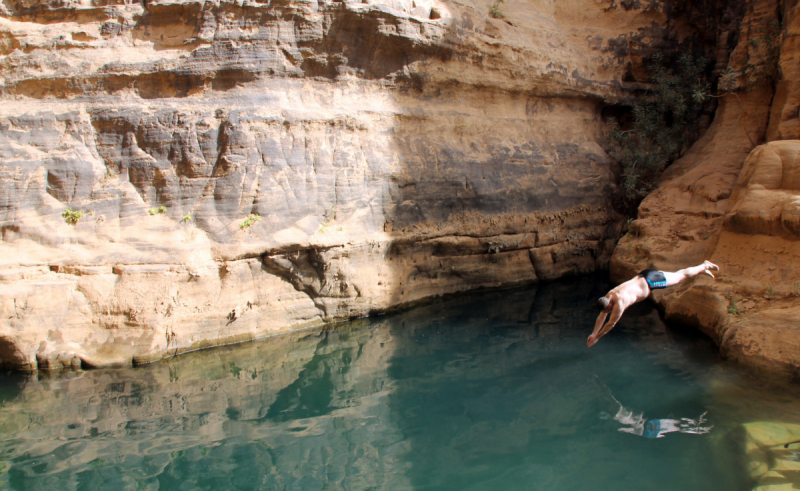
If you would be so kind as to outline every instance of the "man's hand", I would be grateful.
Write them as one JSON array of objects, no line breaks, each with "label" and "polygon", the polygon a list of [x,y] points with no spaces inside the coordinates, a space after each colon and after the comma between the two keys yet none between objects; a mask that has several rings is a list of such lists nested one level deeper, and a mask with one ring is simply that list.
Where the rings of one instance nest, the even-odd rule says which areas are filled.
[{"label": "man's hand", "polygon": [[715,264],[707,260],[705,260],[703,264],[704,268],[705,268],[703,272],[714,278],[714,276],[711,272],[711,269],[715,269],[715,270],[719,271],[719,267]]},{"label": "man's hand", "polygon": [[593,334],[588,337],[587,342],[587,348],[591,347],[599,341],[599,336]]}]

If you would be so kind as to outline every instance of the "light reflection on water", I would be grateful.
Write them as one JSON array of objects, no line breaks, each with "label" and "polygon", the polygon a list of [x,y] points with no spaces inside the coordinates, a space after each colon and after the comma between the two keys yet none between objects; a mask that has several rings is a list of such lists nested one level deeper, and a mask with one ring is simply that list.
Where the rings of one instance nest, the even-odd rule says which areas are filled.
[{"label": "light reflection on water", "polygon": [[[603,293],[607,285],[590,277],[525,289],[465,295],[436,301],[406,312],[272,338],[262,342],[200,352],[137,369],[100,370],[49,376],[5,375],[0,378],[0,485],[10,489],[419,489],[664,490],[673,489],[724,490],[749,489],[740,425],[750,421],[800,422],[795,388],[770,388],[719,361],[708,340],[686,338],[664,328],[654,309],[642,304],[627,313],[616,329],[591,350],[584,347],[596,316],[591,299]],[[640,438],[671,426],[679,428],[652,439]]]}]

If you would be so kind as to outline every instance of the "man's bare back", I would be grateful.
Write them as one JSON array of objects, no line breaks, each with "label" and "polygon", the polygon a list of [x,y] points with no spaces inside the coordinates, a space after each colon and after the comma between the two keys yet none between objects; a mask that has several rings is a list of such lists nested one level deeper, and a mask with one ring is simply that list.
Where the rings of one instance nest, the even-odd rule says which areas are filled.
[{"label": "man's bare back", "polygon": [[597,319],[594,330],[587,340],[587,348],[592,346],[615,326],[626,309],[632,305],[647,298],[652,290],[678,284],[687,279],[702,273],[706,273],[713,277],[711,269],[719,270],[718,266],[708,261],[704,261],[704,263],[694,267],[686,268],[676,272],[665,272],[653,270],[645,270],[635,277],[619,285],[598,300],[598,305],[603,309]]}]

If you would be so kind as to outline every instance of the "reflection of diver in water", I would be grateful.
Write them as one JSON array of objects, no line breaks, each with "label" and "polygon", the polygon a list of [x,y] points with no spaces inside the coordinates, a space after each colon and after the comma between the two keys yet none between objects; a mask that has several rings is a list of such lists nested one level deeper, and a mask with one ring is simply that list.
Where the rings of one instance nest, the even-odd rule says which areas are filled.
[{"label": "reflection of diver in water", "polygon": [[[701,426],[707,422],[705,418],[706,411],[696,419],[685,418],[675,419],[646,419],[641,412],[637,414],[626,408],[613,396],[608,388],[595,376],[594,381],[605,401],[609,404],[611,411],[616,411],[612,418],[627,427],[619,428],[619,431],[649,438],[663,438],[666,434],[677,432],[695,434],[704,434],[709,432],[714,426]],[[603,412],[604,420],[612,416],[608,413]]]},{"label": "reflection of diver in water", "polygon": [[619,428],[619,431],[649,438],[663,438],[666,434],[675,432],[697,434],[704,434],[709,432],[714,426],[700,426],[708,421],[704,418],[707,413],[704,413],[696,419],[683,418],[677,419],[654,419],[648,420],[643,417],[643,413],[635,414],[631,411],[626,409],[620,404],[619,409],[614,419],[629,427]]}]

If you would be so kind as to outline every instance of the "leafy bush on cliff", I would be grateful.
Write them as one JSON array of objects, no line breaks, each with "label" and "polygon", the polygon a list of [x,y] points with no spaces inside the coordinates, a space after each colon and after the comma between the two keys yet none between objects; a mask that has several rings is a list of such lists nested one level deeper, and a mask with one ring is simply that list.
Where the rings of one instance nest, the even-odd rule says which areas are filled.
[{"label": "leafy bush on cliff", "polygon": [[681,54],[677,61],[677,71],[667,68],[662,57],[658,54],[652,58],[652,62],[648,67],[651,73],[652,86],[647,93],[635,100],[632,114],[633,120],[631,129],[623,129],[615,118],[610,118],[609,154],[622,164],[622,185],[627,203],[634,208],[656,185],[661,173],[695,141],[698,135],[700,117],[704,104],[709,98],[709,86],[704,77],[707,61],[703,58],[696,59],[688,54]]},{"label": "leafy bush on cliff", "polygon": [[257,214],[251,214],[249,216],[240,226],[241,229],[245,229],[251,226],[262,218]]},{"label": "leafy bush on cliff", "polygon": [[782,36],[783,28],[779,22],[774,21],[765,26],[760,26],[756,29],[757,35],[750,39],[747,44],[747,59],[741,71],[746,83],[751,86],[763,83],[770,85],[774,84],[778,76],[778,66],[780,58],[780,44],[783,38]]},{"label": "leafy bush on cliff", "polygon": [[71,209],[73,208],[68,208],[61,215],[68,224],[72,225],[76,225],[81,218],[85,215],[85,211],[75,210]]}]

